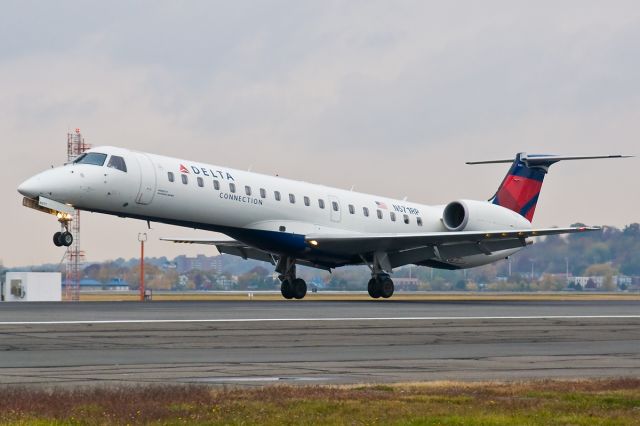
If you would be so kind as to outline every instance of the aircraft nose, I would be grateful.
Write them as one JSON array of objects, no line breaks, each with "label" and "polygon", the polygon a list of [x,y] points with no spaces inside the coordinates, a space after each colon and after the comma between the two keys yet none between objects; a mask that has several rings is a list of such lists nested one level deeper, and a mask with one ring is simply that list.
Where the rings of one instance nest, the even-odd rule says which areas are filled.
[{"label": "aircraft nose", "polygon": [[27,197],[31,198],[35,198],[40,194],[39,187],[40,187],[38,178],[34,176],[26,180],[19,185],[17,189],[20,194]]}]

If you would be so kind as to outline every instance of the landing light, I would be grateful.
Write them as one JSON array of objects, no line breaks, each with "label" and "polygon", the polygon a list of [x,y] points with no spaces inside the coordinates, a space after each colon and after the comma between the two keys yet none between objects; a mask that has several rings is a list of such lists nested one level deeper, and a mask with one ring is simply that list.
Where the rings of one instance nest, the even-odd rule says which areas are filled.
[{"label": "landing light", "polygon": [[315,240],[311,240],[310,239],[309,244],[313,246],[318,246],[318,242]]}]

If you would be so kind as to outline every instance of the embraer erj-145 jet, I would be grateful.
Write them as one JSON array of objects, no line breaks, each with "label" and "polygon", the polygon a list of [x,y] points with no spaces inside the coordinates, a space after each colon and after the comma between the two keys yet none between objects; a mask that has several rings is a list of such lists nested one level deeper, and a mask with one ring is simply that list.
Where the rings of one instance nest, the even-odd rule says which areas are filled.
[{"label": "embraer erj-145 jet", "polygon": [[227,235],[228,239],[195,239],[161,238],[168,241],[214,245],[222,253],[271,262],[280,275],[282,295],[288,299],[305,297],[307,284],[296,275],[296,264],[328,270],[345,265],[367,265],[372,270],[367,290],[372,298],[389,298],[395,290],[390,278],[393,268],[408,264],[448,269],[472,268],[506,258],[526,246],[530,237],[598,230],[598,227],[535,229],[531,224],[543,180],[551,165],[562,160],[605,158],[620,158],[624,156],[571,157],[517,154],[515,159],[475,162],[467,164],[513,163],[495,194],[489,201],[457,200],[444,205],[430,206],[206,164],[112,147],[98,147],[83,153],[71,163],[45,171],[23,182],[18,188],[25,206],[56,215],[61,223],[61,231],[55,233],[53,240],[56,246],[68,246],[74,241],[68,226],[74,209],[82,210],[217,232]]}]

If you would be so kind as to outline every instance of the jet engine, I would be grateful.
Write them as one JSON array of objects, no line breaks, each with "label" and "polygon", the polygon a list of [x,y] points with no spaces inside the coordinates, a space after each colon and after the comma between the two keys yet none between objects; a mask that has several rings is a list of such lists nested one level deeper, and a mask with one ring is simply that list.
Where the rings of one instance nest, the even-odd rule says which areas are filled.
[{"label": "jet engine", "polygon": [[496,230],[527,229],[531,229],[531,223],[522,216],[506,208],[488,202],[471,200],[458,200],[450,203],[445,206],[442,217],[442,222],[445,228],[449,231],[483,231]]}]

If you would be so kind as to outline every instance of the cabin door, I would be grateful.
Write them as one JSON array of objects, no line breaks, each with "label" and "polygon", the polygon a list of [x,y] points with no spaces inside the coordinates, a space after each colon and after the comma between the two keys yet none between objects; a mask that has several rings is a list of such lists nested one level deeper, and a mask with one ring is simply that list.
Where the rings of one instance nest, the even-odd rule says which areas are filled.
[{"label": "cabin door", "polygon": [[154,165],[150,158],[146,154],[136,153],[135,156],[140,168],[140,184],[138,194],[136,198],[136,203],[141,204],[150,204],[154,197],[156,189],[156,173]]}]

